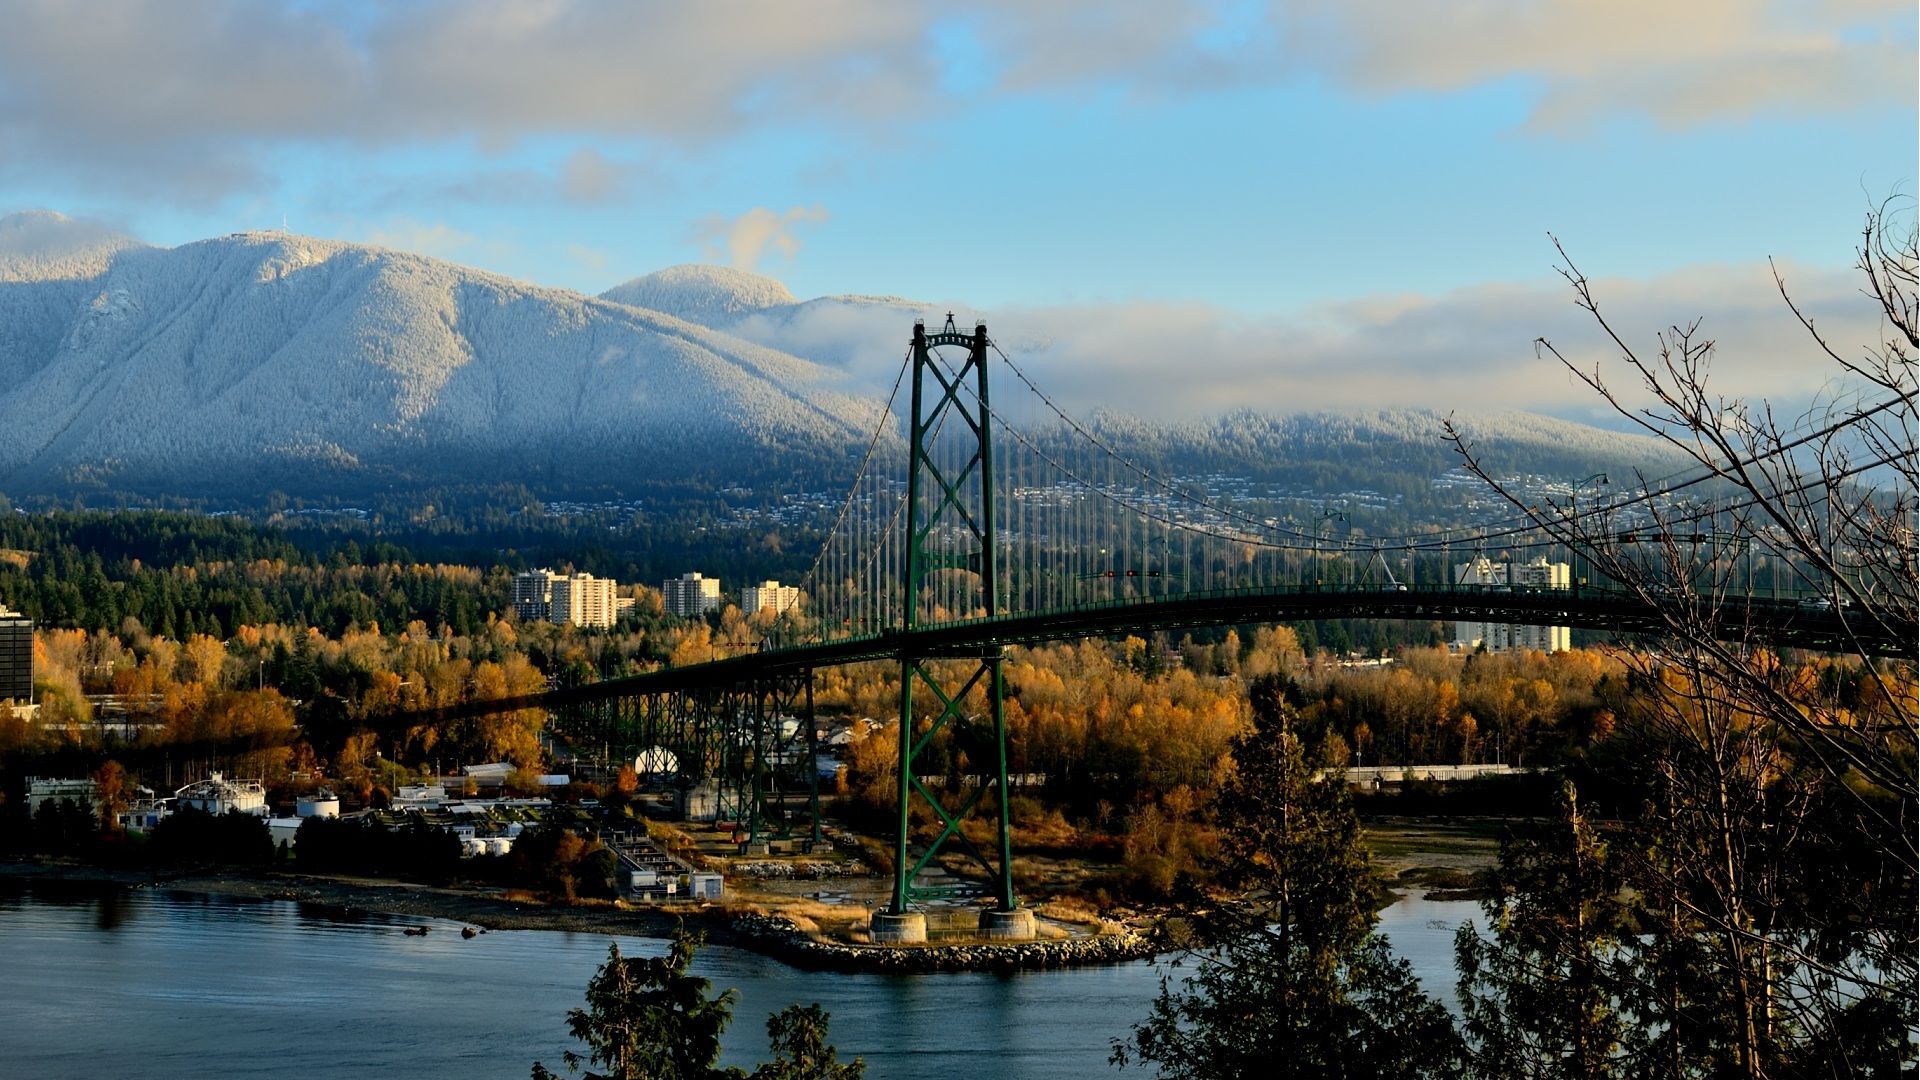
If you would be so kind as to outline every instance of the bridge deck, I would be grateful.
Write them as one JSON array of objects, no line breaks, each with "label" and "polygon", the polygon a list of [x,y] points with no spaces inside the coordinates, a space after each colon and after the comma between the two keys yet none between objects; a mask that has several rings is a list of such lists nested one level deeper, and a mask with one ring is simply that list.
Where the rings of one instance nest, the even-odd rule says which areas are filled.
[{"label": "bridge deck", "polygon": [[[1120,599],[1087,603],[1067,608],[951,622],[774,649],[516,698],[491,700],[404,718],[412,722],[732,685],[824,667],[884,659],[976,656],[1002,647],[1117,634],[1214,626],[1362,618],[1465,621],[1578,627],[1627,634],[1660,634],[1666,625],[1660,609],[1624,592],[1591,588],[1563,589],[1465,585],[1396,587],[1295,586],[1221,590],[1166,597]],[[1911,658],[1916,652],[1916,626],[1890,627],[1797,600],[1740,597],[1721,609],[1717,623],[1723,638],[1748,637],[1782,646]],[[1682,593],[1674,604],[1711,603],[1710,598]]]}]

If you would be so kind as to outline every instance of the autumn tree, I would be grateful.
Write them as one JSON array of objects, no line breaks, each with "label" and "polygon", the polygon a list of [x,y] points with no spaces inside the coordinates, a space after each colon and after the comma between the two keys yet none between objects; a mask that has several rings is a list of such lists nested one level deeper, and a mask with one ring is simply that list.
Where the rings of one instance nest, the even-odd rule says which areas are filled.
[{"label": "autumn tree", "polygon": [[118,828],[117,815],[127,807],[127,777],[123,767],[117,760],[107,760],[91,775],[96,787],[96,808],[101,818],[100,828],[104,831],[111,832]]}]

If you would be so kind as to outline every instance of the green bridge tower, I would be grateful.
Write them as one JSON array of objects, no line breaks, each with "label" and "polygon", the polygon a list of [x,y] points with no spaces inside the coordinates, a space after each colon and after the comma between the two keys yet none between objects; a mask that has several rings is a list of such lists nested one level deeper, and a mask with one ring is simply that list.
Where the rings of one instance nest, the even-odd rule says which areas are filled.
[{"label": "green bridge tower", "polygon": [[[1035,936],[1032,910],[1020,907],[1013,890],[1008,810],[1008,771],[1001,648],[996,646],[958,654],[901,656],[897,827],[892,895],[887,910],[874,914],[870,931],[875,942],[903,943],[926,940],[926,919],[913,905],[916,898],[931,898],[943,889],[915,886],[916,881],[950,845],[964,848],[985,872],[997,906],[981,914],[981,932],[986,937],[1019,940]],[[901,630],[910,632],[923,621],[1003,615],[996,547],[995,480],[987,366],[989,340],[984,322],[969,334],[956,330],[950,314],[943,330],[930,334],[917,322],[913,334],[906,535]],[[984,778],[971,792],[945,791],[946,802],[929,791],[914,766],[944,730],[952,738],[965,733],[974,752],[974,770]],[[990,795],[995,800],[996,842],[991,852],[982,850],[960,827]],[[915,806],[927,807],[940,829],[916,856],[911,837]],[[914,700],[918,689],[927,690],[936,707],[929,716],[914,718]],[[966,350],[964,360],[953,366],[937,350],[945,346]]]}]

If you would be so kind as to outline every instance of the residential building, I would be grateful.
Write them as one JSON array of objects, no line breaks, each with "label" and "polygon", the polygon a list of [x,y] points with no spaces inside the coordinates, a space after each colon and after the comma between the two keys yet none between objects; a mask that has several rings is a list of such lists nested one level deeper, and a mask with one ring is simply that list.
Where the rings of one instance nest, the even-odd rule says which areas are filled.
[{"label": "residential building", "polygon": [[594,627],[612,627],[622,609],[616,594],[616,582],[611,579],[596,578],[589,574],[577,573],[568,576],[551,576],[548,618],[555,623]]},{"label": "residential building", "polygon": [[741,610],[748,614],[764,610],[770,610],[777,614],[797,610],[801,591],[797,587],[783,585],[773,579],[758,584],[745,587],[741,595]]},{"label": "residential building", "polygon": [[[1543,555],[1525,563],[1495,562],[1483,556],[1455,566],[1455,584],[1517,590],[1569,589],[1571,583],[1570,564],[1549,562]],[[1484,646],[1490,652],[1529,650],[1548,652],[1564,651],[1570,648],[1570,628],[1565,626],[1538,626],[1461,621],[1456,623],[1455,646],[1468,650]]]},{"label": "residential building", "polygon": [[512,601],[516,615],[523,621],[542,620],[549,618],[553,582],[557,575],[546,569],[534,569],[515,574]]},{"label": "residential building", "polygon": [[697,616],[717,610],[721,607],[719,579],[704,577],[701,573],[693,572],[662,582],[663,606],[667,613],[685,617]]},{"label": "residential building", "polygon": [[20,706],[31,705],[33,697],[33,623],[24,616],[0,604],[0,703],[9,700]]}]

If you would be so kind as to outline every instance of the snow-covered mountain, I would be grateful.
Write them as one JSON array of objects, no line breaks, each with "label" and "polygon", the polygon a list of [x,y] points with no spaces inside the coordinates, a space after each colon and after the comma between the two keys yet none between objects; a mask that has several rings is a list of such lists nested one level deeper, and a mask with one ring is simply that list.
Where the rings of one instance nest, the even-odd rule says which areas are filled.
[{"label": "snow-covered mountain", "polygon": [[[895,297],[837,296],[801,301],[775,279],[717,267],[677,266],[628,282],[594,299],[388,249],[274,233],[244,233],[169,249],[149,247],[100,226],[36,212],[0,218],[0,495],[103,489],[142,495],[312,495],[471,482],[522,482],[544,493],[580,489],[627,491],[663,484],[799,483],[831,490],[872,429],[917,317],[937,326],[949,307]],[[1412,492],[1455,463],[1438,441],[1439,415],[1416,410],[1286,416],[1259,410],[1184,422],[1101,414],[1095,404],[1087,419],[1132,454],[1198,470],[1287,476],[1329,491],[1380,485],[1383,470]],[[1576,474],[1659,457],[1643,440],[1526,414],[1460,418],[1494,450],[1553,474]],[[955,305],[955,319],[968,326],[978,312]]]},{"label": "snow-covered mountain", "polygon": [[655,311],[543,288],[407,253],[277,233],[245,233],[168,249],[142,247],[47,214],[0,218],[0,491],[57,490],[79,483],[164,493],[348,488],[472,479],[599,483],[723,473],[728,463],[787,453],[838,452],[871,431],[876,405],[850,391],[840,372]]}]

